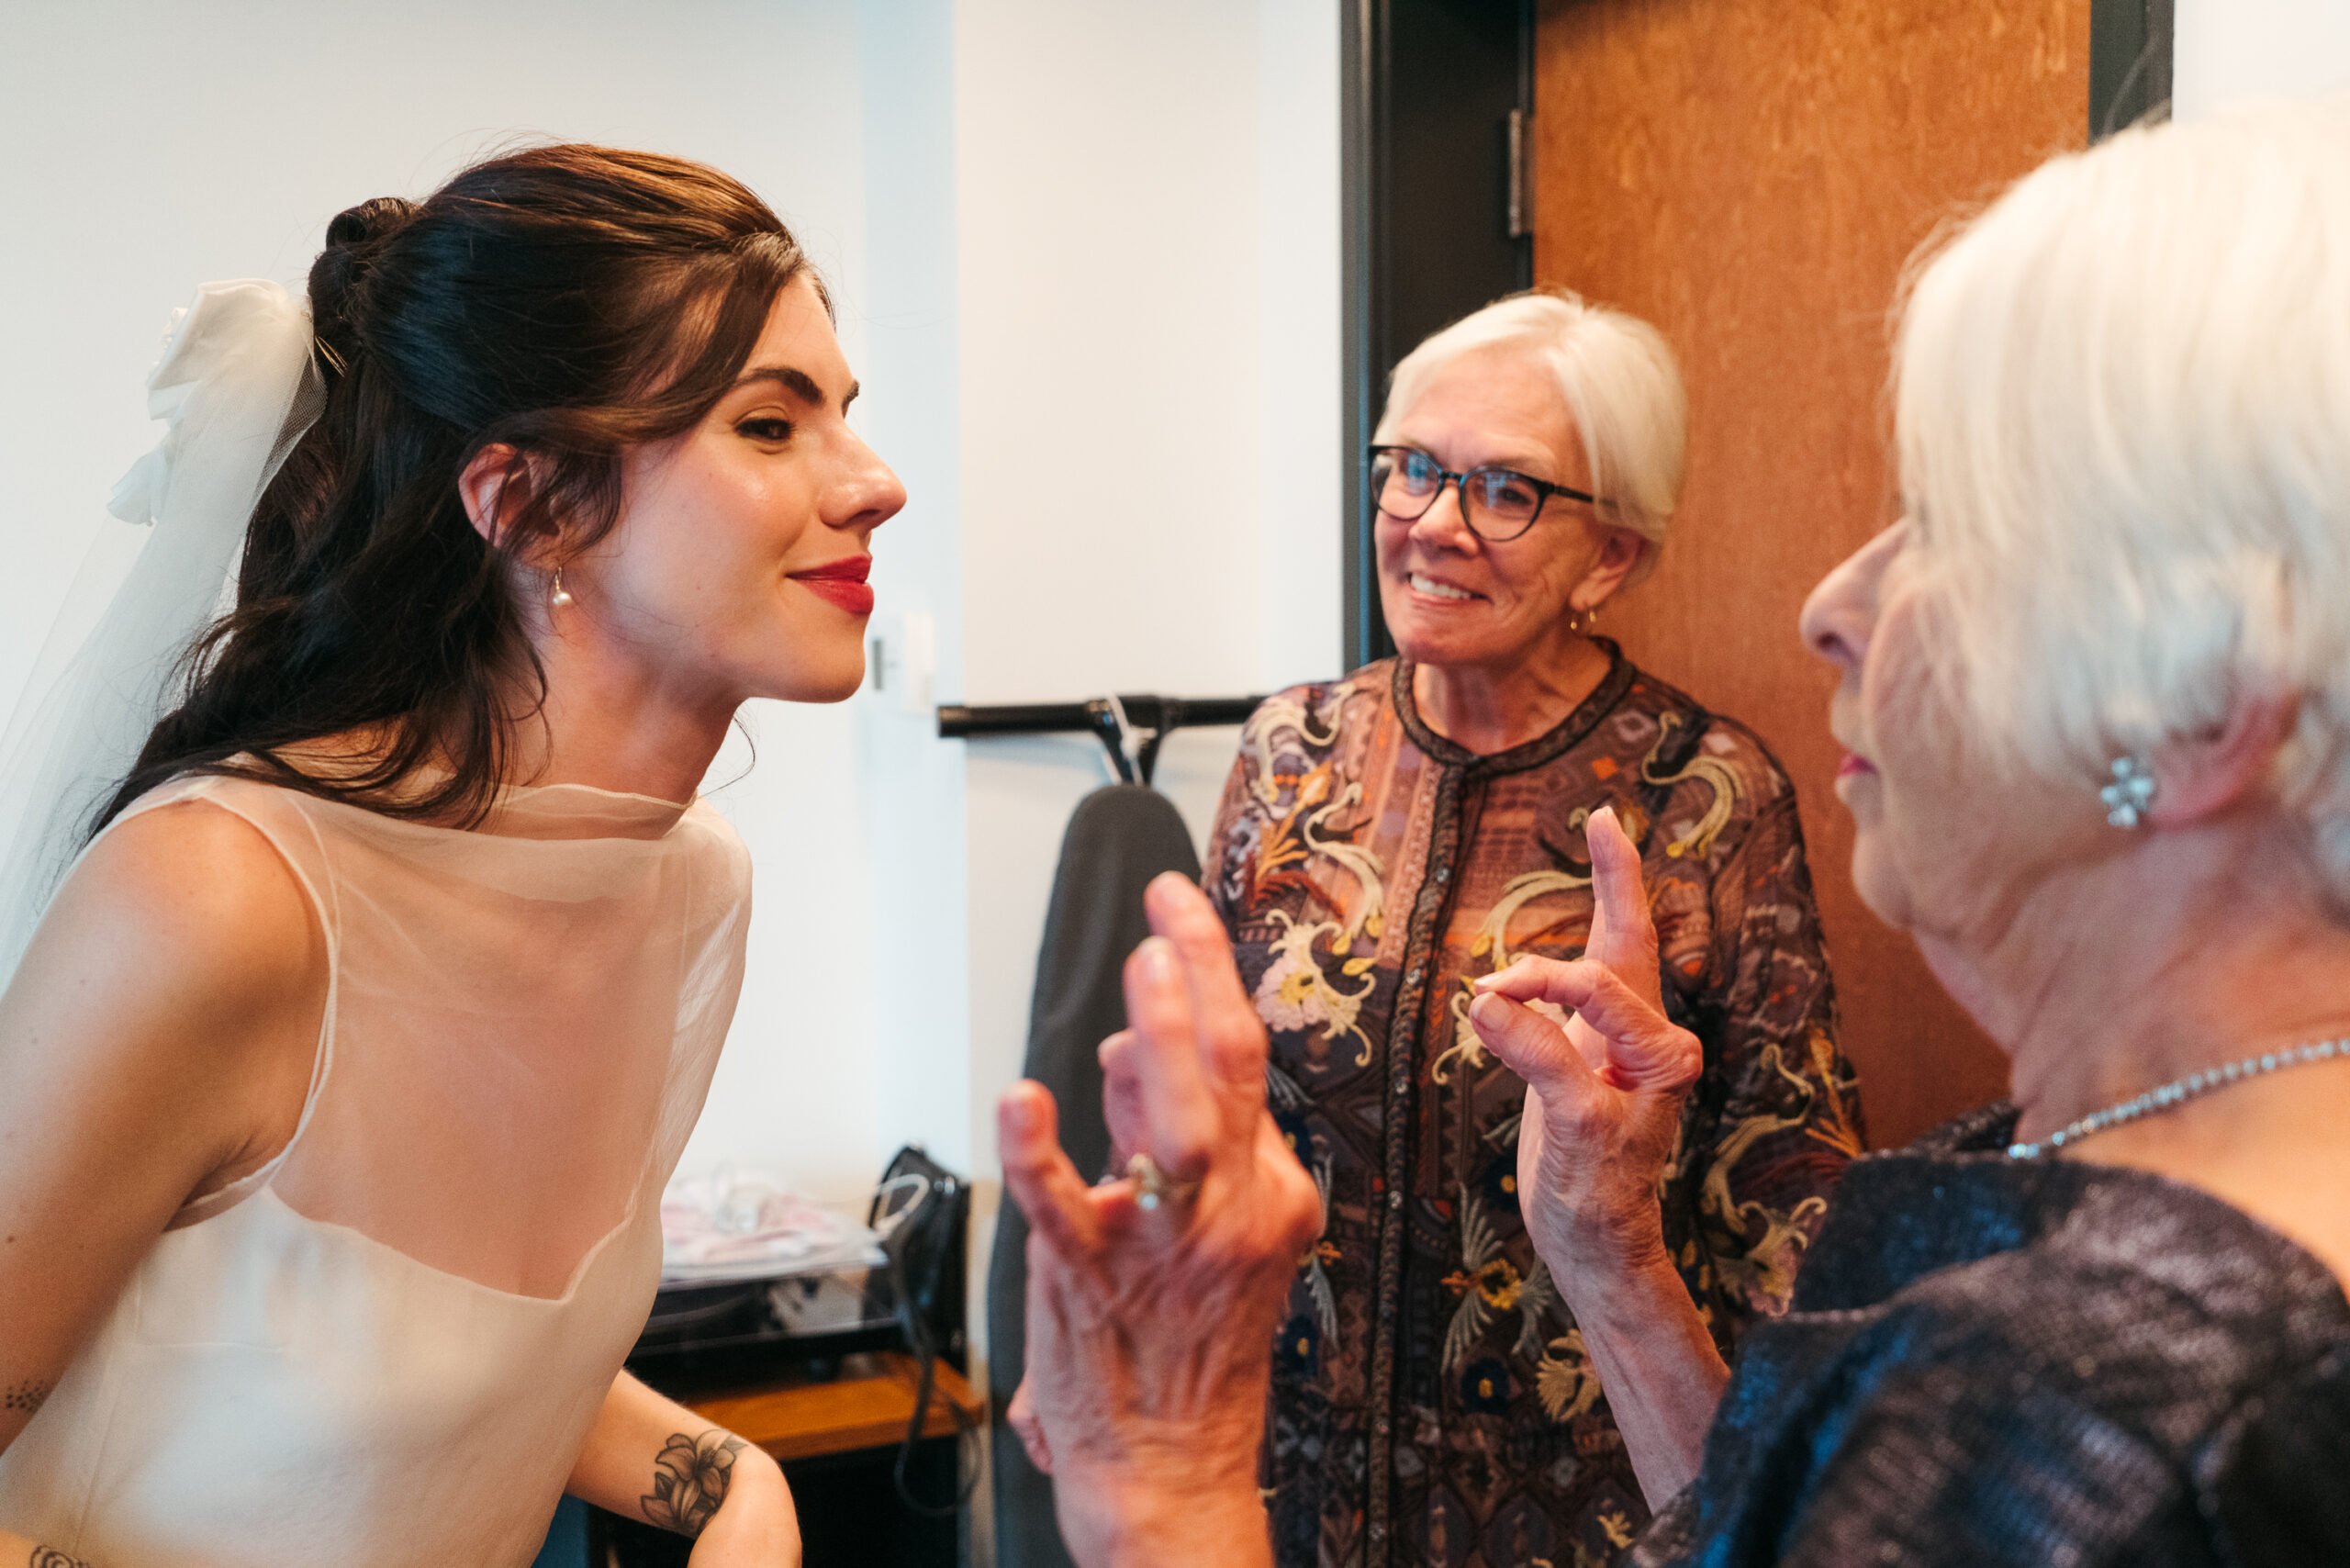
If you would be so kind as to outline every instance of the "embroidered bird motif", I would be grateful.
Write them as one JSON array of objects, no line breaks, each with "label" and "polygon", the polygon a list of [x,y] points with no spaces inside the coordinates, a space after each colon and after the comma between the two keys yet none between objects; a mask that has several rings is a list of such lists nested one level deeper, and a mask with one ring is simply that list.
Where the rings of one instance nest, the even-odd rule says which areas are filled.
[{"label": "embroidered bird motif", "polygon": [[1441,1282],[1461,1297],[1446,1333],[1442,1366],[1448,1376],[1457,1374],[1495,1321],[1514,1313],[1518,1316],[1516,1351],[1529,1361],[1542,1355],[1541,1317],[1557,1305],[1557,1294],[1545,1265],[1539,1260],[1523,1274],[1506,1255],[1479,1200],[1464,1185],[1459,1189],[1462,1267]]},{"label": "embroidered bird motif", "polygon": [[1602,1393],[1598,1380],[1592,1370],[1580,1329],[1571,1329],[1564,1336],[1550,1340],[1537,1370],[1537,1393],[1551,1419],[1563,1423],[1589,1411],[1595,1406]]}]

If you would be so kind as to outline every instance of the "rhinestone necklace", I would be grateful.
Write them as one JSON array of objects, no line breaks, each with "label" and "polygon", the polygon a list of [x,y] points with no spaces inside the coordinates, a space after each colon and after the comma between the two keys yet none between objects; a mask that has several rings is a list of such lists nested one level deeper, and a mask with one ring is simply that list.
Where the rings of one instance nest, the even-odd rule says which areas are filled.
[{"label": "rhinestone necklace", "polygon": [[2145,1092],[2127,1101],[2080,1118],[2034,1142],[2010,1144],[2006,1152],[2011,1159],[2029,1159],[2078,1139],[2175,1106],[2203,1092],[2283,1069],[2350,1056],[2350,1036],[2317,1042],[2247,1058],[2223,1066],[2204,1070]]}]

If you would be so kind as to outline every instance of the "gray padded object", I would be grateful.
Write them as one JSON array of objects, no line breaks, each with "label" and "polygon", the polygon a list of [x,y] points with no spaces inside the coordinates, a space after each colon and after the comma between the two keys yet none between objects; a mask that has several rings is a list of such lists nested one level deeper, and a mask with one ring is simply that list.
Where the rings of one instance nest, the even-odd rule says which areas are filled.
[{"label": "gray padded object", "polygon": [[[1080,1171],[1090,1178],[1103,1171],[1109,1154],[1096,1050],[1102,1038],[1125,1026],[1120,972],[1125,958],[1147,933],[1141,894],[1153,877],[1172,869],[1197,880],[1200,868],[1189,831],[1170,800],[1147,787],[1120,784],[1102,789],[1080,801],[1065,834],[1038,960],[1024,1073],[1049,1088],[1059,1106],[1061,1142]],[[1029,1227],[1008,1199],[1001,1211],[990,1269],[987,1305],[998,1568],[1071,1568],[1054,1519],[1050,1478],[1036,1471],[1002,1416],[1024,1370],[1024,1249]]]}]

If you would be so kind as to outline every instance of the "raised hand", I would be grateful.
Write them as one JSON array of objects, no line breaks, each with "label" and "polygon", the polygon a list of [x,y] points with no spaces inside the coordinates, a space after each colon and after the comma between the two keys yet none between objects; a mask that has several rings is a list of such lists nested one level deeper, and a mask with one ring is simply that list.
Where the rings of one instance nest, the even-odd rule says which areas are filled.
[{"label": "raised hand", "polygon": [[[1637,851],[1609,809],[1589,817],[1586,833],[1593,865],[1595,911],[1584,958],[1571,963],[1528,957],[1480,981],[1469,1017],[1483,1042],[1529,1085],[1519,1137],[1519,1188],[1526,1222],[1539,1251],[1565,1285],[1577,1274],[1647,1264],[1664,1254],[1658,1187],[1673,1146],[1686,1093],[1703,1067],[1697,1037],[1668,1020],[1662,1008],[1656,934],[1647,906]],[[1537,1000],[1573,1011],[1563,1028],[1525,1004]]]},{"label": "raised hand", "polygon": [[1134,1178],[1088,1187],[1058,1145],[1056,1105],[1039,1084],[1015,1084],[999,1104],[1005,1185],[1028,1216],[1027,1377],[1013,1417],[1039,1463],[1054,1472],[1061,1530],[1080,1564],[1248,1564],[1270,1561],[1255,1480],[1274,1330],[1302,1254],[1323,1228],[1318,1193],[1265,1111],[1266,1036],[1237,976],[1221,923],[1196,887],[1169,875],[1152,883],[1146,902],[1154,935],[1130,957],[1124,980],[1130,1028],[1104,1044],[1105,1104],[1119,1160],[1146,1154],[1170,1186],[1154,1209]]},{"label": "raised hand", "polygon": [[[1528,1083],[1519,1134],[1519,1195],[1526,1226],[1576,1323],[1649,1500],[1659,1506],[1693,1477],[1728,1372],[1664,1244],[1658,1188],[1673,1151],[1686,1095],[1702,1070],[1702,1046],[1662,1012],[1656,935],[1648,911],[1637,852],[1610,811],[1593,812],[1585,827],[1594,868],[1595,913],[1584,958],[1572,963],[1526,958],[1482,981],[1470,1017],[1482,1041]],[[1564,1028],[1527,1005],[1535,1001],[1574,1010]]]}]

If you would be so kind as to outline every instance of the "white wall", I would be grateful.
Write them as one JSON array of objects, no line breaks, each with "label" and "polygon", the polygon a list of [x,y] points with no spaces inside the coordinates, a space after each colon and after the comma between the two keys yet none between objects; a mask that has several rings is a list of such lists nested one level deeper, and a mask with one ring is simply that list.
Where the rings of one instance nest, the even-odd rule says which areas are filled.
[{"label": "white wall", "polygon": [[[790,221],[833,282],[844,341],[867,388],[858,420],[909,483],[911,505],[876,538],[880,633],[929,618],[939,700],[1034,700],[1131,689],[1237,695],[1334,671],[1338,645],[1337,13],[1314,0],[1207,0],[1181,6],[1104,6],[1058,0],[693,0],[653,9],[612,0],[420,0],[394,11],[213,0],[199,25],[159,0],[34,0],[0,20],[0,705],[17,690],[114,478],[153,441],[140,386],[168,312],[207,279],[261,274],[299,284],[332,212],[376,194],[420,194],[480,152],[523,136],[595,139],[701,157],[746,179]],[[750,841],[758,872],[751,966],[741,1013],[688,1164],[767,1163],[820,1195],[851,1195],[900,1142],[916,1138],[993,1186],[992,1097],[1017,1070],[1048,879],[1069,807],[1104,774],[1089,739],[963,745],[938,740],[927,709],[873,691],[832,710],[754,705],[758,767],[732,744],[712,770],[713,797]],[[1159,772],[1200,831],[1230,755],[1230,730],[1179,737]]]},{"label": "white wall", "polygon": [[[1120,690],[1239,696],[1337,671],[1340,603],[1337,11],[1307,0],[1197,0],[1181,6],[1104,6],[1080,0],[968,0],[957,7],[956,73],[965,695],[971,702],[1061,700]],[[1107,776],[1097,742],[1073,737],[973,744],[968,752],[971,1135],[977,1170],[993,1175],[992,1100],[1019,1072],[1038,940],[1059,839],[1074,803]],[[1180,734],[1160,756],[1158,778],[1201,837],[1233,755],[1234,731]]]},{"label": "white wall", "polygon": [[874,1168],[901,1142],[921,1142],[952,1169],[974,1170],[970,1107],[964,750],[936,737],[933,702],[962,693],[964,615],[957,264],[958,192],[956,167],[953,0],[863,0],[857,14],[867,178],[867,291],[860,307],[869,349],[860,371],[869,435],[908,485],[909,507],[877,536],[878,634],[901,646],[909,618],[927,617],[935,657],[927,689],[867,691],[856,701],[867,812],[864,851],[872,886],[868,966],[858,973],[874,1007],[873,1067],[878,1113]]},{"label": "white wall", "polygon": [[2181,118],[2198,117],[2232,99],[2264,96],[2316,97],[2350,89],[2350,0],[2176,0],[2173,108]]},{"label": "white wall", "polygon": [[[1080,0],[958,0],[954,64],[960,543],[963,562],[961,698],[975,703],[1076,700],[1115,690],[1239,696],[1337,672],[1340,645],[1338,10],[1313,0],[1191,0],[1180,6],[1106,6]],[[969,744],[962,800],[968,847],[968,1022],[959,1075],[974,1189],[974,1347],[985,1363],[982,1284],[1000,1200],[992,1101],[1020,1072],[1038,944],[1060,838],[1074,805],[1108,777],[1098,742],[1074,735]],[[1234,752],[1234,730],[1180,733],[1159,756],[1157,778],[1202,839]],[[990,1510],[982,1486],[974,1537],[986,1562]]]}]

